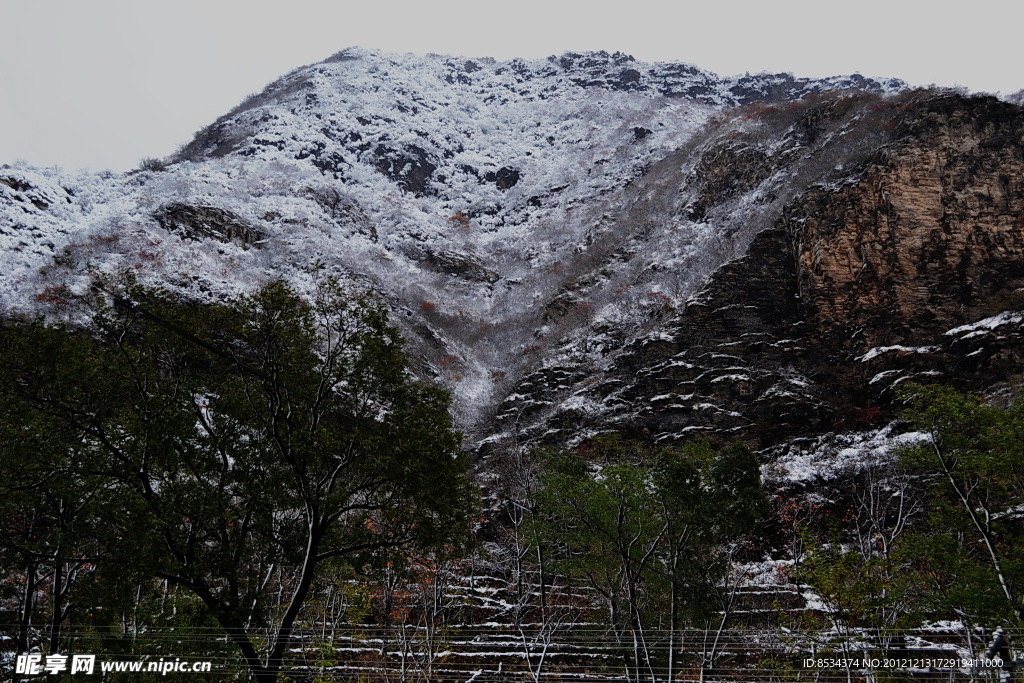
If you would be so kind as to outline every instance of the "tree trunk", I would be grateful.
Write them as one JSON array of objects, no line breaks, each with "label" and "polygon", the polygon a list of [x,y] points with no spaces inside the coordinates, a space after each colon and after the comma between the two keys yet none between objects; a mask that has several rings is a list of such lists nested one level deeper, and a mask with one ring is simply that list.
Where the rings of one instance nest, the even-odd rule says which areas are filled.
[{"label": "tree trunk", "polygon": [[52,592],[52,617],[50,627],[50,635],[49,654],[57,654],[59,649],[59,643],[62,619],[64,586],[63,585],[63,565],[59,557],[60,552],[59,547],[55,553],[54,566],[54,574]]},{"label": "tree trunk", "polygon": [[19,617],[18,650],[26,653],[29,649],[29,637],[28,633],[31,625],[32,613],[34,606],[34,597],[36,586],[36,574],[37,566],[35,562],[30,562],[26,570],[24,602]]}]

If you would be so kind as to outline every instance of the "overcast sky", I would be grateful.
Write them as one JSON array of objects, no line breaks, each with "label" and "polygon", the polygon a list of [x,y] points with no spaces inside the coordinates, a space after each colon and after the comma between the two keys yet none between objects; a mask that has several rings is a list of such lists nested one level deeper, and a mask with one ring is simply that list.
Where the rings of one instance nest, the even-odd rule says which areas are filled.
[{"label": "overcast sky", "polygon": [[38,166],[127,170],[144,157],[163,157],[251,93],[295,67],[318,61],[352,45],[397,52],[537,58],[572,50],[624,51],[643,61],[684,61],[723,75],[765,71],[788,71],[802,77],[857,73],[869,76],[896,76],[915,84],[961,85],[975,91],[1012,93],[1024,87],[1021,46],[1024,3],[1014,0],[973,0],[959,4],[893,0],[801,1],[630,0],[612,3],[553,0],[420,0],[416,2],[377,0],[291,0],[287,2],[258,0],[0,0],[0,164],[22,159]]}]

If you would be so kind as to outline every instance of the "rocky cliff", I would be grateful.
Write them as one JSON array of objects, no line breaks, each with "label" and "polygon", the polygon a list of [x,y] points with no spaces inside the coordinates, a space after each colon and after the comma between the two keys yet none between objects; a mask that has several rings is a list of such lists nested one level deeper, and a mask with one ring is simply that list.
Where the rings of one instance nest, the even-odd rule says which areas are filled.
[{"label": "rocky cliff", "polygon": [[942,330],[1024,304],[1024,158],[1022,154],[1022,118],[1019,108],[992,100],[941,96],[919,103],[895,131],[900,142],[879,152],[853,182],[834,190],[825,186],[808,191],[786,219],[786,228],[794,243],[801,300],[823,333],[849,339],[851,348],[898,344],[927,344]]},{"label": "rocky cliff", "polygon": [[597,374],[588,374],[583,364],[550,365],[528,376],[504,406],[503,419],[533,424],[536,439],[569,440],[609,429],[656,441],[678,442],[699,433],[718,439],[741,439],[762,450],[795,438],[881,426],[895,415],[892,388],[905,380],[950,382],[974,390],[994,391],[1021,381],[1023,316],[1009,312],[1024,309],[1024,117],[1018,107],[988,98],[967,98],[950,94],[916,94],[900,102],[869,105],[886,137],[864,156],[822,147],[808,151],[806,139],[854,134],[851,126],[864,109],[823,131],[824,120],[849,104],[840,100],[814,105],[798,115],[787,136],[804,127],[802,144],[771,139],[778,151],[770,157],[752,133],[726,133],[729,142],[709,144],[696,165],[695,195],[686,210],[703,214],[731,195],[762,185],[782,168],[797,176],[807,175],[792,159],[817,154],[839,163],[784,203],[775,219],[756,234],[741,256],[720,267],[701,290],[679,307],[666,307],[647,333],[605,351]]}]

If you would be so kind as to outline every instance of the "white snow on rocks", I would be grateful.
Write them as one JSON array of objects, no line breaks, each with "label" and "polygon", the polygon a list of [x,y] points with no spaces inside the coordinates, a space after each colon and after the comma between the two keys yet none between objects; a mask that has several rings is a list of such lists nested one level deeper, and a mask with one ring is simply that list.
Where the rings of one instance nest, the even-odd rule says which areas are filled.
[{"label": "white snow on rocks", "polygon": [[765,480],[770,482],[811,483],[837,479],[845,473],[873,465],[889,463],[898,457],[899,450],[912,445],[927,438],[926,434],[919,432],[898,432],[894,423],[876,431],[842,434],[828,434],[807,445],[792,444],[762,468]]}]

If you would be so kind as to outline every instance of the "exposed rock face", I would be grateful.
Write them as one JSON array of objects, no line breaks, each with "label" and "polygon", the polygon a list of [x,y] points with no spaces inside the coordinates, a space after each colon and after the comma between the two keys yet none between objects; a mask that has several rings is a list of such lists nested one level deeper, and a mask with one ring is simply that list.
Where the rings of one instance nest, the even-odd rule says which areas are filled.
[{"label": "exposed rock face", "polygon": [[[743,256],[718,270],[697,297],[642,336],[607,354],[605,369],[587,374],[579,367],[547,367],[527,377],[512,396],[529,396],[506,405],[506,416],[536,415],[533,437],[561,442],[607,428],[656,441],[680,441],[702,433],[721,439],[741,439],[762,448],[801,436],[868,426],[892,416],[893,387],[906,380],[951,382],[978,391],[1018,380],[1024,357],[1024,315],[1003,313],[1024,308],[1024,115],[1018,107],[992,99],[942,95],[904,104],[891,126],[893,141],[853,167],[842,167],[788,204],[771,227],[757,234]],[[687,207],[691,215],[702,216],[730,196],[751,190],[784,165],[785,156],[766,157],[741,139],[711,146],[694,167],[703,191]]]},{"label": "exposed rock face", "polygon": [[[890,80],[881,82],[858,75],[832,79],[827,82],[796,78],[791,74],[756,74],[730,79],[726,88],[721,88],[713,75],[687,64],[671,63],[645,64],[637,62],[632,56],[618,52],[609,54],[603,51],[581,54],[572,52],[548,59],[549,63],[568,73],[572,82],[583,87],[598,87],[623,91],[652,91],[667,97],[703,98],[712,102],[720,101],[724,98],[734,104],[745,104],[757,101],[777,102],[798,99],[810,93],[823,92],[832,89],[858,89],[878,92],[893,86],[896,82]],[[535,70],[527,67],[526,63],[520,62],[520,75],[526,78],[549,75],[546,69]]]},{"label": "exposed rock face", "polygon": [[215,207],[178,204],[170,204],[158,211],[154,217],[161,226],[170,232],[178,233],[189,239],[195,240],[212,239],[223,242],[235,241],[247,246],[251,246],[259,242],[263,237],[259,231],[243,223],[240,218],[228,211]]},{"label": "exposed rock face", "polygon": [[375,150],[375,154],[378,160],[376,166],[378,171],[395,181],[404,190],[420,197],[429,191],[428,183],[437,168],[435,164],[431,162],[425,150],[415,146],[411,146],[401,151],[390,150],[380,144]]},{"label": "exposed rock face", "polygon": [[440,272],[448,274],[465,280],[493,284],[501,277],[492,270],[485,267],[468,255],[450,251],[423,251],[421,255],[420,260]]},{"label": "exposed rock face", "polygon": [[494,182],[498,190],[507,190],[513,187],[519,182],[521,175],[518,170],[510,167],[503,167],[496,172],[486,174],[485,179],[489,182]]},{"label": "exposed rock face", "polygon": [[701,157],[694,171],[696,181],[702,185],[702,192],[698,200],[689,206],[688,218],[697,221],[704,219],[709,209],[727,199],[751,190],[768,178],[775,169],[776,162],[763,150],[751,145],[731,140],[727,140],[713,147]]},{"label": "exposed rock face", "polygon": [[937,332],[1009,308],[1024,308],[1024,121],[1019,108],[990,99],[965,100],[952,95],[927,101],[900,126],[906,140],[876,157],[855,184],[812,189],[785,221],[797,250],[801,299],[823,331],[847,339],[858,348],[887,344],[927,343]]}]

